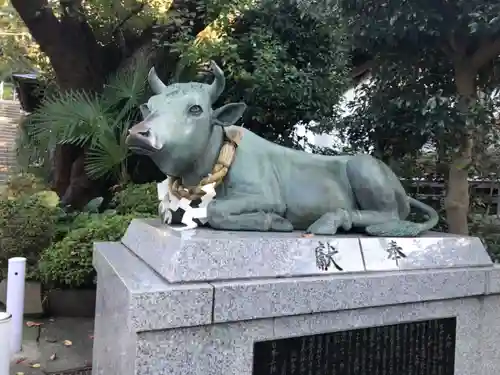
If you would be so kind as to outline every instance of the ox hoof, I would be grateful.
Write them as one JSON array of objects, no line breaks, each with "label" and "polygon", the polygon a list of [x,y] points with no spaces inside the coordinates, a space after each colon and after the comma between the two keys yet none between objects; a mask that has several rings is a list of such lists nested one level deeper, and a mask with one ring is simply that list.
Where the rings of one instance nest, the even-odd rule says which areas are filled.
[{"label": "ox hoof", "polygon": [[270,230],[273,231],[286,232],[290,232],[294,230],[292,223],[286,219],[280,216],[275,214],[271,214],[271,221]]},{"label": "ox hoof", "polygon": [[337,233],[337,228],[325,227],[311,225],[306,231],[306,233],[317,235],[325,235],[329,236],[334,235]]},{"label": "ox hoof", "polygon": [[309,233],[317,235],[335,235],[337,232],[338,226],[335,224],[337,223],[320,221],[319,220],[314,223],[308,227],[306,233]]}]

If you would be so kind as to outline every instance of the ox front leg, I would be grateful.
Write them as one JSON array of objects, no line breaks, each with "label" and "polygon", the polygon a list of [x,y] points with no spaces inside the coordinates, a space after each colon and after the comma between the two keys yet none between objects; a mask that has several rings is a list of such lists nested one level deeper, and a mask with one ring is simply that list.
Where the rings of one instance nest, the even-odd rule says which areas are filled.
[{"label": "ox front leg", "polygon": [[230,230],[259,231],[271,231],[288,232],[293,230],[293,225],[286,219],[282,216],[285,210],[285,206],[280,203],[263,202],[261,197],[250,197],[246,196],[230,199],[217,199],[209,203],[207,209],[208,219],[208,223],[213,229]]},{"label": "ox front leg", "polygon": [[335,235],[340,227],[347,231],[351,229],[352,225],[351,216],[351,212],[344,209],[340,209],[334,212],[328,212],[324,214],[312,224],[308,228],[306,232],[319,235]]}]

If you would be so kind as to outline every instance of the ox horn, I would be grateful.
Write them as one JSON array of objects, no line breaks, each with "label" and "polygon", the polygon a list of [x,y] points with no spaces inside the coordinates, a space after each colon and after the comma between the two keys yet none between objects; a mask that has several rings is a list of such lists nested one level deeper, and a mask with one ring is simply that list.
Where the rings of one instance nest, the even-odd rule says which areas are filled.
[{"label": "ox horn", "polygon": [[150,86],[152,90],[155,94],[159,94],[164,91],[164,90],[167,86],[163,83],[157,75],[157,74],[154,67],[152,67],[149,72],[148,77],[148,81]]},{"label": "ox horn", "polygon": [[217,100],[223,91],[225,87],[225,79],[224,74],[221,68],[212,60],[210,66],[215,78],[209,89],[209,93],[211,100],[212,104]]}]

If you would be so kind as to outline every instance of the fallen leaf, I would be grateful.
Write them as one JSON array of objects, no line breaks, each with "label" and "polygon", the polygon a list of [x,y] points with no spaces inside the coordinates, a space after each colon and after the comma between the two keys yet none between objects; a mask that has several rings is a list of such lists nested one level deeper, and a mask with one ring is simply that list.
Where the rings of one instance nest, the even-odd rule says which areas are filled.
[{"label": "fallen leaf", "polygon": [[56,359],[56,353],[54,353],[49,357],[51,359],[49,360],[53,360],[52,361]]},{"label": "fallen leaf", "polygon": [[307,238],[313,237],[315,235],[312,233],[304,233],[300,236],[302,237]]},{"label": "fallen leaf", "polygon": [[17,372],[16,375],[24,375],[24,373],[22,372]]},{"label": "fallen leaf", "polygon": [[27,359],[24,357],[19,358],[16,362],[16,364],[19,364],[25,361]]},{"label": "fallen leaf", "polygon": [[94,336],[93,335],[89,335],[89,339],[94,339]]},{"label": "fallen leaf", "polygon": [[37,327],[43,325],[43,323],[38,322],[28,321],[27,323],[26,321],[26,326],[31,327]]},{"label": "fallen leaf", "polygon": [[38,363],[34,363],[36,364],[32,364],[31,367],[34,368],[39,368],[42,366]]},{"label": "fallen leaf", "polygon": [[70,346],[72,345],[72,341],[68,340],[64,340],[63,344],[66,346]]},{"label": "fallen leaf", "polygon": [[50,322],[54,322],[56,320],[54,318],[50,318],[49,320]]}]

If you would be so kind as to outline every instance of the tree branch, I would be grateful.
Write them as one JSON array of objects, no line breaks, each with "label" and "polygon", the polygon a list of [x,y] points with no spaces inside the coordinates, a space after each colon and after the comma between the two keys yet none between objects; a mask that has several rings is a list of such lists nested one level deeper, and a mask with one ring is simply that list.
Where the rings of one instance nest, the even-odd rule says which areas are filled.
[{"label": "tree branch", "polygon": [[139,13],[144,9],[145,5],[145,3],[140,3],[140,4],[132,9],[129,14],[114,27],[111,33],[113,35],[131,18]]},{"label": "tree branch", "polygon": [[[160,78],[167,79],[173,76],[176,69],[179,57],[178,53],[172,51],[171,45],[177,41],[184,35],[188,35],[194,37],[206,28],[213,20],[210,16],[208,11],[207,6],[203,0],[173,0],[168,12],[170,18],[168,22],[160,27],[156,28],[155,36],[163,46],[158,52],[155,58],[156,62],[154,64],[161,75]],[[213,15],[214,19],[217,16]]]},{"label": "tree branch", "polygon": [[373,68],[375,64],[375,60],[369,60],[358,66],[353,66],[350,74],[353,79],[355,79],[359,77],[364,75]]},{"label": "tree branch", "polygon": [[489,62],[496,58],[500,53],[500,36],[496,36],[493,41],[482,43],[481,45],[472,56],[472,66],[477,70],[481,68]]},{"label": "tree branch", "polygon": [[463,60],[466,56],[467,44],[467,40],[463,37],[459,37],[458,33],[454,30],[452,30],[449,35],[447,39],[447,44],[444,44],[441,48],[446,55],[451,59],[453,63],[457,63]]}]

